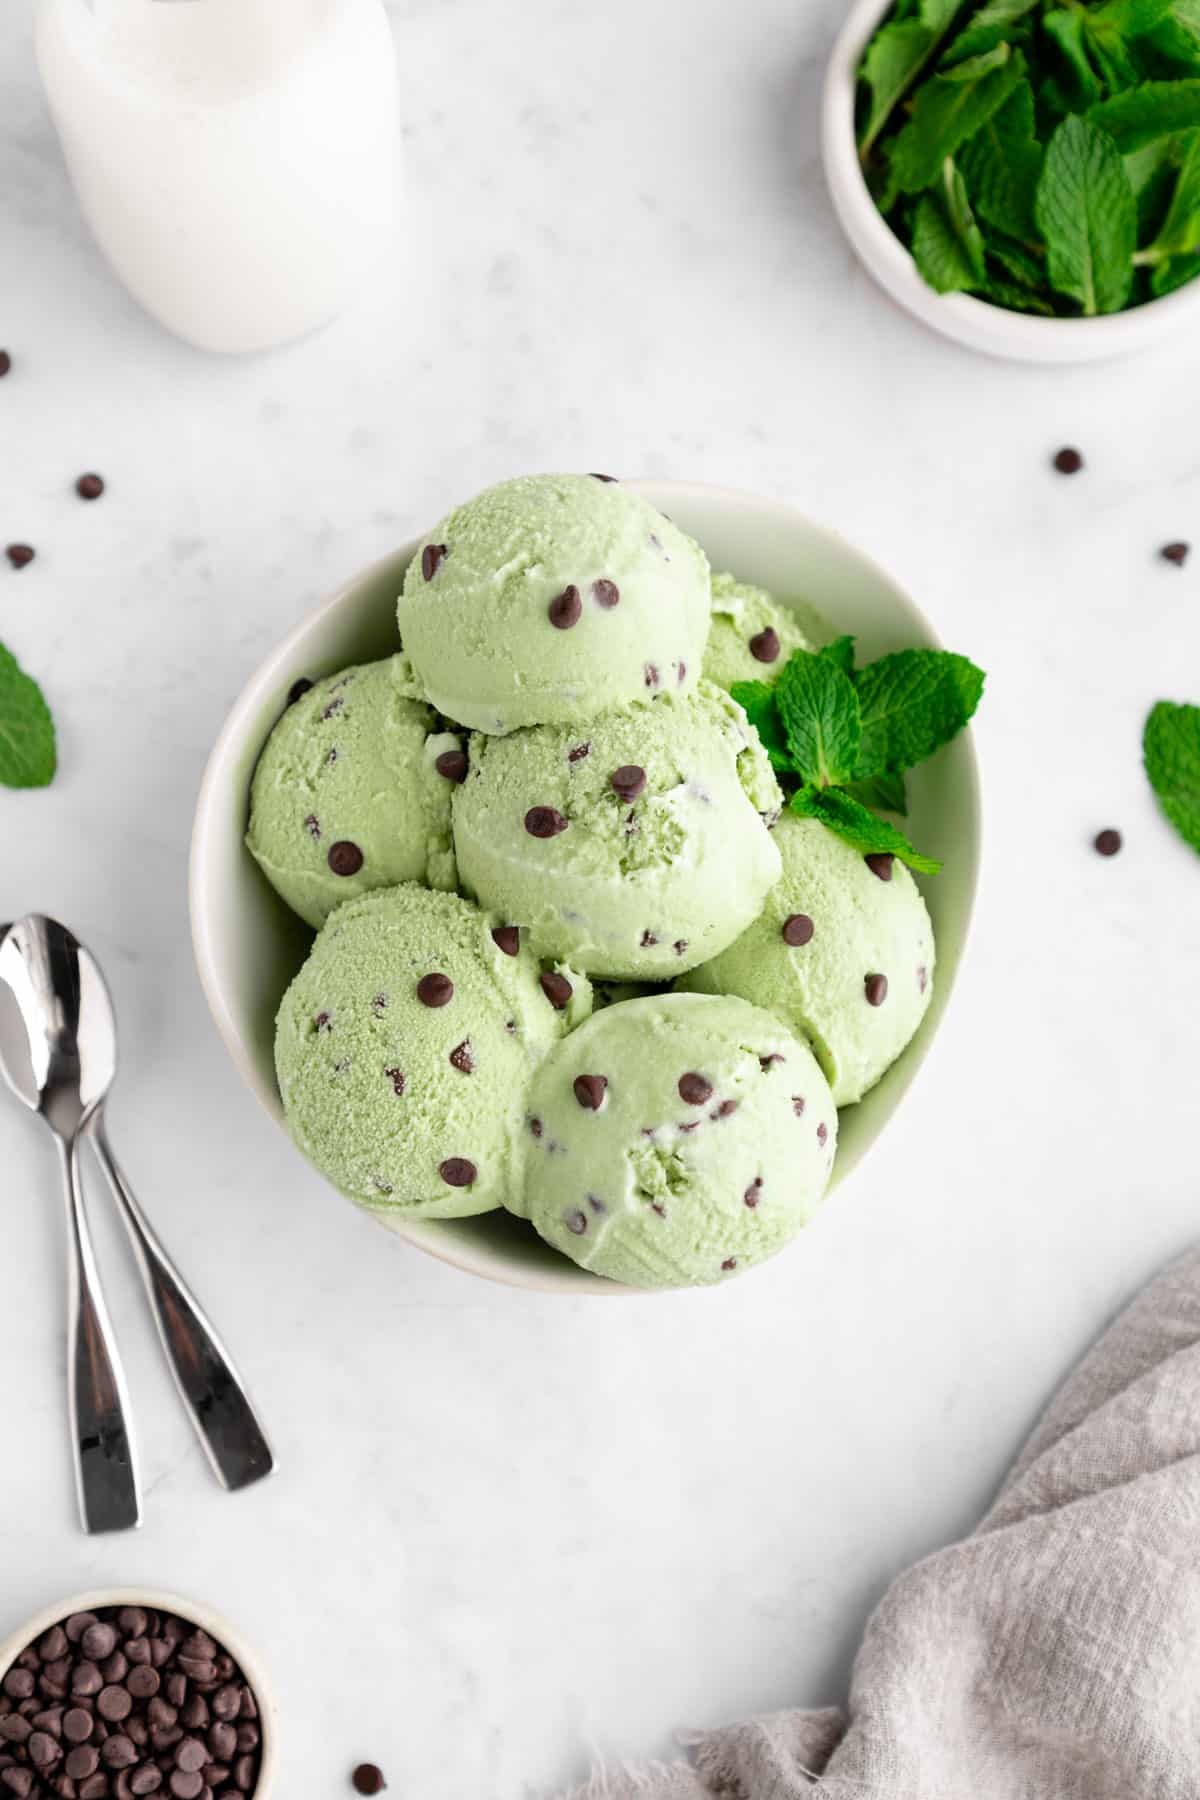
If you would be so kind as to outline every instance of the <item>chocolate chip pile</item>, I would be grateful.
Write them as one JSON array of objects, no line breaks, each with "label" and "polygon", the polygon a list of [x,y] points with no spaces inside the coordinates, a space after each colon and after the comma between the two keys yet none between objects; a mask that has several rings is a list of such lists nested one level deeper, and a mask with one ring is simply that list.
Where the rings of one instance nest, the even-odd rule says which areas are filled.
[{"label": "chocolate chip pile", "polygon": [[261,1766],[261,1734],[254,1695],[233,1658],[209,1634],[180,1618],[135,1605],[73,1614],[20,1653],[0,1682],[0,1799],[125,1800],[154,1795],[186,1800],[255,1794]]}]

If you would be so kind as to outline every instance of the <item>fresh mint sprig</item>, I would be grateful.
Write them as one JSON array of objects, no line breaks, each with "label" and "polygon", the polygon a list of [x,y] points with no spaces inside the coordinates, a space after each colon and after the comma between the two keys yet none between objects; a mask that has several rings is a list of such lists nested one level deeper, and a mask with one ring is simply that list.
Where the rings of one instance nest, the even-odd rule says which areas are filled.
[{"label": "fresh mint sprig", "polygon": [[1183,839],[1200,853],[1200,706],[1159,701],[1151,710],[1144,729],[1143,752],[1146,773],[1165,815]]},{"label": "fresh mint sprig", "polygon": [[941,865],[917,850],[897,827],[877,816],[876,807],[903,815],[906,811],[904,772],[930,756],[966,725],[979,704],[985,677],[967,658],[945,651],[911,650],[889,655],[856,670],[854,638],[841,637],[817,652],[796,650],[772,687],[757,681],[734,683],[732,691],[758,733],[775,770],[795,789],[789,804],[799,816],[815,818],[864,853],[892,853],[918,872],[935,874]]},{"label": "fresh mint sprig", "polygon": [[20,668],[14,656],[0,643],[0,784],[13,788],[34,788],[48,785],[55,775],[57,762],[55,729],[51,714],[38,684]]}]

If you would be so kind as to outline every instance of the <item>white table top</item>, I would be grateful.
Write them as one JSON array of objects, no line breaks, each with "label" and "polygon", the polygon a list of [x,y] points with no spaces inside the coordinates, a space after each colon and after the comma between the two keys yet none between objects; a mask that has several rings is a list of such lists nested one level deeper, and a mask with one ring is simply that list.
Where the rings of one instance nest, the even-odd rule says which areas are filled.
[{"label": "white table top", "polygon": [[[27,0],[0,39],[0,337],[15,361],[0,389],[0,542],[27,538],[39,557],[19,575],[0,563],[0,637],[44,680],[61,724],[61,775],[48,793],[1,793],[0,918],[37,906],[71,921],[107,966],[124,1026],[124,1071],[109,1116],[127,1170],[249,1373],[281,1456],[277,1479],[235,1500],[216,1490],[166,1380],[122,1252],[106,1229],[102,1257],[142,1429],[147,1521],[138,1537],[86,1540],[73,1516],[63,1405],[61,1224],[51,1146],[31,1120],[2,1109],[0,1626],[85,1585],[145,1581],[205,1598],[237,1620],[273,1669],[284,1713],[284,1793],[336,1795],[356,1759],[382,1763],[395,1793],[431,1800],[531,1800],[585,1775],[592,1755],[666,1754],[673,1729],[785,1704],[838,1700],[863,1618],[894,1570],[971,1524],[1059,1375],[1128,1294],[1194,1236],[1200,865],[1158,818],[1140,771],[1140,725],[1155,698],[1200,699],[1200,553],[1182,572],[1155,559],[1160,543],[1200,535],[1194,341],[1124,364],[1059,374],[984,362],[924,333],[874,291],[837,235],[817,162],[815,113],[823,60],[842,9],[830,0],[612,0],[600,9],[557,0],[393,0],[409,179],[393,258],[352,316],[300,347],[254,360],[214,361],[163,336],[109,279],[76,216],[33,69]],[[694,477],[786,496],[878,557],[991,677],[977,732],[985,776],[985,871],[973,945],[944,1031],[901,1117],[800,1247],[721,1291],[601,1304],[509,1292],[459,1275],[391,1241],[298,1166],[227,1063],[194,976],[185,904],[185,854],[201,763],[231,699],[269,645],[341,578],[494,478],[554,466]],[[1085,449],[1087,473],[1065,481],[1047,463],[1064,441]],[[1109,823],[1127,834],[1119,859],[1097,858],[1089,839]],[[110,483],[94,506],[71,492],[89,467]]]}]

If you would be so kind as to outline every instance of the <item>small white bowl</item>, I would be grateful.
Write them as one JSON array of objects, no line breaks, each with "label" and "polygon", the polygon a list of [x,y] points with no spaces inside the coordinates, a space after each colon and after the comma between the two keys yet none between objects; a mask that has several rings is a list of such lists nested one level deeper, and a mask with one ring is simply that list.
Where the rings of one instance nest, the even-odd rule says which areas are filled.
[{"label": "small white bowl", "polygon": [[54,1625],[79,1612],[94,1611],[102,1607],[142,1606],[158,1612],[171,1613],[205,1630],[235,1659],[258,1705],[261,1737],[261,1765],[258,1783],[246,1800],[268,1800],[274,1789],[278,1762],[278,1718],[273,1696],[259,1660],[234,1627],[212,1609],[163,1591],[117,1588],[85,1592],[47,1606],[0,1642],[0,1683],[23,1649],[35,1642]]},{"label": "small white bowl", "polygon": [[[201,787],[192,839],[190,897],[193,943],[201,981],[218,1028],[241,1075],[283,1130],[284,1124],[273,1063],[274,1020],[282,994],[306,955],[313,934],[276,897],[244,847],[250,781],[260,750],[298,676],[316,677],[393,652],[397,638],[395,604],[416,540],[356,576],[297,627],[250,679],[215,743]],[[632,484],[702,543],[715,569],[732,568],[741,578],[817,607],[839,631],[856,634],[864,660],[907,647],[941,646],[922,613],[885,573],[838,536],[812,523],[786,503],[697,484],[649,481]],[[978,870],[980,819],[976,761],[970,733],[964,733],[910,777],[910,828],[919,847],[947,863],[940,876],[923,884],[938,944],[934,1001],[914,1041],[865,1100],[841,1113],[833,1185],[845,1179],[879,1135],[907,1091],[930,1045],[949,998],[968,930]],[[541,1242],[530,1227],[500,1212],[477,1218],[443,1221],[379,1217],[386,1229],[460,1269],[504,1283],[541,1290],[612,1295],[628,1291],[582,1270]]]},{"label": "small white bowl", "polygon": [[822,102],[822,154],[833,205],[848,239],[871,275],[891,297],[930,328],[966,346],[997,357],[1042,364],[1082,363],[1126,355],[1156,342],[1200,312],[1200,278],[1169,295],[1123,313],[1093,318],[1045,318],[1006,310],[964,294],[938,295],[921,277],[910,254],[879,213],[861,172],[855,136],[855,102],[859,64],[868,42],[892,6],[894,0],[856,0],[834,45],[827,71]]}]

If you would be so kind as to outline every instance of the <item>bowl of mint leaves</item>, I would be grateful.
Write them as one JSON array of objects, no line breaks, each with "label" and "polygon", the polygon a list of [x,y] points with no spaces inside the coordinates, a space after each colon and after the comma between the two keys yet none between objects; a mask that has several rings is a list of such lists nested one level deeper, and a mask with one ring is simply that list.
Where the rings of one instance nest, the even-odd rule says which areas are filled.
[{"label": "bowl of mint leaves", "polygon": [[870,272],[893,297],[932,327],[976,349],[1036,362],[1082,361],[1126,353],[1158,338],[1200,305],[1200,0],[861,0],[848,17],[830,63],[824,98],[823,149],[831,193],[843,227]]}]

